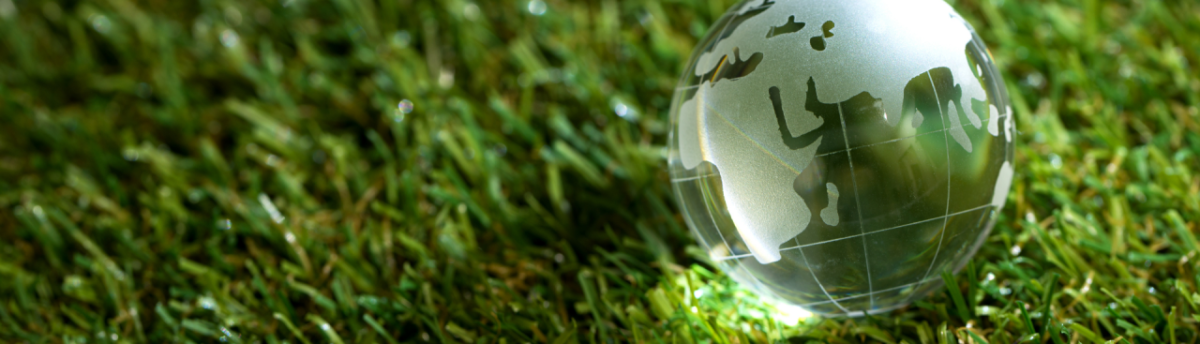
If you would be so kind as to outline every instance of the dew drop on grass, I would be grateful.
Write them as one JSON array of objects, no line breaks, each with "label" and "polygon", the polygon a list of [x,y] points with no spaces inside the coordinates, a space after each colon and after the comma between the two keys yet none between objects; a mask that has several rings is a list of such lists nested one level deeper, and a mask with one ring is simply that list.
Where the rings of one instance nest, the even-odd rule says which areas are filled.
[{"label": "dew drop on grass", "polygon": [[91,15],[88,20],[92,27],[98,32],[102,34],[106,34],[110,31],[111,27],[111,22],[105,15]]},{"label": "dew drop on grass", "polygon": [[547,7],[544,1],[540,0],[532,0],[528,2],[527,9],[530,13],[536,16],[542,16],[546,11]]},{"label": "dew drop on grass", "polygon": [[240,38],[238,34],[232,30],[227,29],[221,32],[219,39],[222,45],[228,48],[233,48],[239,44]]}]

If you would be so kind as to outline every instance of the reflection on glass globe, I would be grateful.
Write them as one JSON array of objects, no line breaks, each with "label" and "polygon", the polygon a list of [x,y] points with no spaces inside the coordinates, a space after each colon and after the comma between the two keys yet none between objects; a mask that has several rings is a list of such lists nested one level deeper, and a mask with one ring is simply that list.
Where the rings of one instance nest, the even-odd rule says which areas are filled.
[{"label": "reflection on glass globe", "polygon": [[941,0],[749,0],[733,7],[715,24],[694,53],[673,98],[669,161],[672,181],[686,221],[713,260],[737,281],[763,295],[825,314],[858,315],[883,312],[903,306],[940,286],[941,272],[959,270],[983,242],[1005,200],[1012,180],[1013,124],[1005,88],[988,51],[971,27]]}]

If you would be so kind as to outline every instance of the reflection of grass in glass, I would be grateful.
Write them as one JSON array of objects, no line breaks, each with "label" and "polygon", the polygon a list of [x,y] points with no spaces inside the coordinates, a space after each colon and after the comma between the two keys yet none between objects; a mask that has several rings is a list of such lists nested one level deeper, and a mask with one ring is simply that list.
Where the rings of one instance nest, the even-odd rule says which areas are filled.
[{"label": "reflection of grass in glass", "polygon": [[[90,341],[137,342],[211,341],[370,342],[490,342],[496,336],[515,342],[764,342],[774,338],[838,342],[991,342],[1097,342],[1120,337],[1132,342],[1191,342],[1196,339],[1196,235],[1200,204],[1195,196],[1200,159],[1198,8],[1189,1],[957,1],[953,4],[979,31],[1002,68],[1017,117],[1016,183],[996,228],[973,261],[952,280],[962,298],[941,287],[931,297],[888,315],[851,321],[807,319],[804,326],[783,326],[784,316],[733,283],[699,252],[676,211],[662,158],[670,97],[692,47],[731,1],[689,2],[546,1],[543,15],[530,14],[528,1],[474,1],[475,11],[461,1],[261,1],[197,2],[112,1],[42,2],[0,0],[0,203],[0,342]],[[642,115],[632,122],[609,112],[614,95]],[[276,207],[284,219],[276,224],[259,195]],[[404,99],[413,103],[412,113],[397,115]]]}]

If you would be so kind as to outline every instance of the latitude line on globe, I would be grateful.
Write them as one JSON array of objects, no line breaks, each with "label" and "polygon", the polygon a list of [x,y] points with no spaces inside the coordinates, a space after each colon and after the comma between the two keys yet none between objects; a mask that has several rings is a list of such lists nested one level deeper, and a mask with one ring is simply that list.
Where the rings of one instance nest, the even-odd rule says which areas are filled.
[{"label": "latitude line on globe", "polygon": [[839,301],[845,301],[874,295],[895,290],[901,289],[935,281],[937,279],[927,279],[920,281],[901,285],[873,292],[850,296],[832,300],[802,304],[798,306],[810,306],[824,304]]},{"label": "latitude line on globe", "polygon": [[[781,159],[777,154],[768,149],[759,142],[750,137],[739,127],[730,120],[714,106],[702,98],[697,98],[696,100],[712,111],[725,122],[738,132],[742,136],[749,140],[757,147],[782,165],[786,166],[796,174],[801,173],[797,169]],[[816,155],[813,158],[826,156],[856,149],[866,148],[872,146],[895,142],[925,135],[933,134],[959,128],[965,128],[965,125],[947,128],[945,125],[945,119],[943,115],[943,128],[938,130],[912,135],[905,137],[848,148],[833,152]],[[844,118],[843,119],[843,133],[847,147],[849,146],[845,131]],[[998,120],[1008,117],[1008,113],[993,118]],[[994,119],[989,116],[989,118],[981,121],[981,125]],[[692,179],[672,179],[672,181],[683,181]],[[947,140],[947,155],[949,152],[948,138]],[[940,101],[938,99],[940,112]],[[936,90],[934,90],[935,96],[936,99]],[[932,77],[930,79],[932,83]]]},{"label": "latitude line on globe", "polygon": [[701,175],[688,177],[676,178],[670,180],[673,182],[683,182],[688,181],[695,180],[707,177],[719,177],[719,175],[715,174],[703,174],[705,175]]},{"label": "latitude line on globe", "polygon": [[[848,150],[856,150],[884,144],[897,142],[917,137],[939,133],[958,128],[965,128],[965,125],[960,125],[955,127],[940,129],[932,131],[884,141],[863,145],[837,151],[814,155],[814,158],[828,156],[844,152]],[[679,182],[695,180],[705,177],[719,177],[719,174],[708,174],[704,175],[669,179],[673,182]],[[999,120],[1009,117],[1008,114],[993,117],[981,121],[981,125],[985,124],[994,119]]]},{"label": "latitude line on globe", "polygon": [[[908,227],[915,224],[920,224],[933,221],[937,221],[944,218],[959,216],[969,212],[981,210],[993,205],[989,204],[985,204],[968,209],[952,213],[950,215],[926,218],[921,221],[903,224],[878,230],[873,230],[863,234],[855,234],[839,237],[839,239],[833,239],[821,241],[806,243],[802,246],[798,241],[796,246],[780,248],[779,252],[789,251],[787,249],[796,249],[819,245],[836,241],[840,241],[850,239],[855,239],[860,236],[884,233],[886,231]],[[754,257],[754,254],[738,254],[736,255],[727,255],[714,261],[721,261],[733,259],[738,259]]]},{"label": "latitude line on globe", "polygon": [[[851,149],[847,148],[846,152],[850,169],[852,183],[855,195],[856,210],[858,214],[858,219],[862,241],[865,269],[867,276],[868,288],[870,293],[874,294],[873,286],[873,282],[871,277],[869,259],[869,253],[867,249],[865,234],[865,229],[862,224],[863,218],[861,211],[860,195],[859,193]],[[845,122],[845,116],[843,112],[841,103],[838,103],[839,118],[841,122],[843,138],[846,146],[849,147],[848,134],[846,133],[847,129]],[[872,297],[870,301],[870,308],[874,309],[874,298]]]},{"label": "latitude line on globe", "polygon": [[[947,192],[946,209],[945,214],[949,214],[951,196],[952,174],[950,156],[950,148],[948,140],[948,130],[943,130],[947,160]],[[937,247],[926,272],[922,278],[922,280],[926,279],[937,261],[947,228],[949,216],[943,217],[943,224]],[[940,97],[937,91],[937,85],[932,78],[932,74],[927,74],[931,83],[932,89],[939,108],[940,115],[941,115],[943,128],[946,129],[946,123],[948,119],[948,114],[941,107]]]},{"label": "latitude line on globe", "polygon": [[[939,133],[960,128],[966,128],[966,125],[960,125],[927,132],[889,140],[856,146],[832,152],[816,155],[813,157],[823,157],[843,152],[849,150],[856,150],[879,145],[901,141],[921,136]],[[981,126],[993,120],[992,117],[981,121]],[[994,117],[994,119],[999,120],[1008,117],[1008,114]]]}]

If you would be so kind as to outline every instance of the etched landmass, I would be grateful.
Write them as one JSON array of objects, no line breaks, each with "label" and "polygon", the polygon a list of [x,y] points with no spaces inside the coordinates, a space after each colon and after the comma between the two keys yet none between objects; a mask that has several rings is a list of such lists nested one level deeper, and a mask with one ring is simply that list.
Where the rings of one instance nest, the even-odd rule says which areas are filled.
[{"label": "etched landmass", "polygon": [[727,56],[723,57],[721,62],[712,70],[702,76],[702,80],[706,80],[710,83],[715,83],[723,79],[735,79],[749,74],[754,71],[763,58],[763,52],[755,53],[746,60],[741,60],[739,50],[735,48],[733,52],[734,57],[731,59]]},{"label": "etched landmass", "polygon": [[[796,150],[815,145],[817,155],[840,152],[869,142],[858,142],[863,135],[854,135],[856,140],[850,141],[847,130],[867,132],[884,128],[868,128],[887,126],[886,122],[878,120],[883,113],[882,100],[864,92],[839,103],[824,103],[819,100],[818,88],[813,79],[809,77],[804,98],[804,109],[821,120],[821,124],[798,136],[793,136],[789,126],[783,103],[784,96],[778,87],[771,87],[768,92],[782,142],[790,149]],[[911,118],[908,122],[915,128],[921,126],[925,115],[940,118],[943,110],[956,106],[961,114],[961,86],[956,85],[948,68],[938,67],[914,77],[904,87],[904,98],[901,123],[906,123],[903,118]],[[824,183],[826,190],[817,190],[811,193],[816,199],[805,199],[814,207],[823,207],[823,210],[811,209],[820,212],[823,221],[834,227],[838,222],[838,215],[835,208],[838,192],[834,183]],[[909,170],[893,172],[904,174],[903,180],[915,183],[922,178],[922,174],[914,171],[921,166],[909,166]],[[808,192],[807,188],[796,187],[796,193],[802,197]],[[802,172],[792,184],[796,185],[806,178]],[[968,152],[971,144],[969,140],[965,142]],[[919,190],[914,185],[909,190]],[[936,127],[941,127],[941,123],[935,123]],[[900,160],[907,158],[901,155]]]},{"label": "etched landmass", "polygon": [[790,16],[787,23],[781,26],[772,26],[768,32],[766,38],[772,38],[776,36],[797,32],[801,30],[805,27],[805,23],[795,21],[795,16]]},{"label": "etched landmass", "polygon": [[810,37],[810,46],[815,50],[820,51],[824,51],[826,48],[826,38],[830,38],[834,36],[832,30],[835,26],[834,22],[830,21],[826,21],[822,27],[822,33],[816,36]]},{"label": "etched landmass", "polygon": [[[717,41],[723,40],[729,37],[739,26],[765,11],[776,3],[772,0],[764,0],[757,4],[750,2],[745,3],[743,8],[739,9],[734,16],[728,18],[729,22],[724,28],[722,32],[717,35]],[[716,45],[707,48],[705,52],[711,52]],[[714,27],[722,27],[719,21]]]},{"label": "etched landmass", "polygon": [[837,211],[838,198],[840,198],[840,194],[835,184],[831,183],[826,183],[826,190],[828,198],[827,205],[820,213],[824,223],[830,226],[837,226],[840,221],[840,217]]}]

